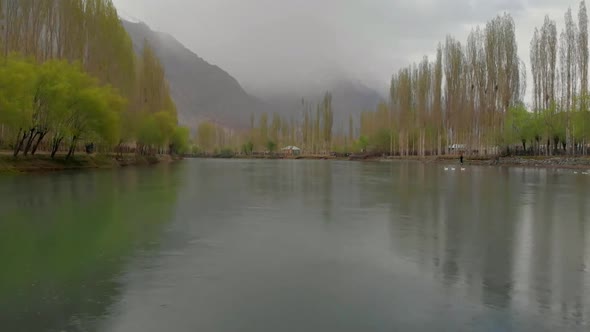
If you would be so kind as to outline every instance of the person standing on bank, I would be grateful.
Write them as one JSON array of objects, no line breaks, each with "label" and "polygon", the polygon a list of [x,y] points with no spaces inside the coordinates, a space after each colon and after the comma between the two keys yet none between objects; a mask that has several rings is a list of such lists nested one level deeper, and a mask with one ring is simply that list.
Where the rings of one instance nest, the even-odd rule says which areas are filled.
[{"label": "person standing on bank", "polygon": [[464,162],[464,158],[462,154],[460,156],[460,163],[462,166]]}]

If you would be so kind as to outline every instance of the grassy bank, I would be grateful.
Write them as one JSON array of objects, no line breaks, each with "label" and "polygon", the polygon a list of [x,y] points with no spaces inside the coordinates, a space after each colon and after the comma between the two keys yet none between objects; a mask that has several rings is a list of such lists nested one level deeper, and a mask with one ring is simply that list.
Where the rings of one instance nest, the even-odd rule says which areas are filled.
[{"label": "grassy bank", "polygon": [[72,160],[65,160],[65,156],[58,156],[52,160],[49,155],[44,154],[26,157],[22,156],[15,158],[9,153],[0,153],[0,172],[15,172],[19,173],[44,172],[50,172],[72,170],[95,169],[108,169],[131,166],[151,165],[166,162],[173,162],[175,159],[168,155],[148,156],[137,156],[132,154],[120,156],[104,154],[84,155],[75,156]]}]

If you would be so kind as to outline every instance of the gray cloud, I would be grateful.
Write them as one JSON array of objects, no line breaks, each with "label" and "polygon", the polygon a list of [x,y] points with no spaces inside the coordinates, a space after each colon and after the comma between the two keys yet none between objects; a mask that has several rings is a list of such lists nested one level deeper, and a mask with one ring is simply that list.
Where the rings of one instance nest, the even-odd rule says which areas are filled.
[{"label": "gray cloud", "polygon": [[544,14],[550,14],[562,26],[564,13],[569,5],[577,10],[579,0],[302,0],[296,1],[282,0],[113,0],[124,16],[131,16],[143,21],[155,29],[170,33],[202,57],[230,72],[251,92],[262,95],[269,91],[305,88],[334,77],[348,77],[357,79],[371,86],[384,88],[396,69],[421,59],[423,55],[432,55],[439,41],[443,41],[448,33],[463,41],[472,27],[484,23],[499,13],[510,12],[516,20],[521,58],[528,61],[528,47],[534,27],[542,24]]}]

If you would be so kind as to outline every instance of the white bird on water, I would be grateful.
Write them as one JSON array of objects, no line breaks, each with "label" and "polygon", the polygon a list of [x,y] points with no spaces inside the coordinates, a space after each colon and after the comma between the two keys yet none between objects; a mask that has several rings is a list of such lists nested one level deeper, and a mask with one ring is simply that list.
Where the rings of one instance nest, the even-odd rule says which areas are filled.
[{"label": "white bird on water", "polygon": [[463,168],[462,166],[461,171],[466,171],[466,168]]},{"label": "white bird on water", "polygon": [[576,171],[574,171],[574,174],[578,174],[578,172]]},{"label": "white bird on water", "polygon": [[455,171],[456,171],[456,168],[453,168],[450,170]]},{"label": "white bird on water", "polygon": [[444,168],[445,171],[449,171],[449,168],[447,167]]},{"label": "white bird on water", "polygon": [[582,172],[582,175],[589,175],[590,173],[588,172]]}]

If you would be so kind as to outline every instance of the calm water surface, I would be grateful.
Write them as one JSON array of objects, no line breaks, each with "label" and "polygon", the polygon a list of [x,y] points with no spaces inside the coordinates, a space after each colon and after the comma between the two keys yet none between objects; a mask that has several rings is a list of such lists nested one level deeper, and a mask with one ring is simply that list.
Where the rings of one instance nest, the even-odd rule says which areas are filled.
[{"label": "calm water surface", "polygon": [[575,175],[570,171],[523,169],[471,168],[464,172],[445,172],[442,167],[415,163],[362,163],[340,162],[188,160],[178,165],[110,171],[19,176],[0,175],[0,331],[26,332],[96,331],[100,332],[223,331],[583,331],[590,331],[590,176]]}]

